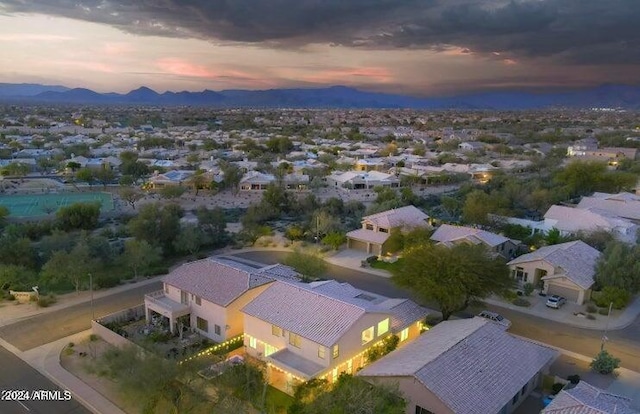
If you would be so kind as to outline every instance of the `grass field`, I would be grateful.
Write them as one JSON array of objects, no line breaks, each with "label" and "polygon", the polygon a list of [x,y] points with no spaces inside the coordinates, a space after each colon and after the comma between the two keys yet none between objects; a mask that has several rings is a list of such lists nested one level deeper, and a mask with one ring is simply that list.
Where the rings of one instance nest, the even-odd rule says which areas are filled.
[{"label": "grass field", "polygon": [[12,195],[4,195],[0,196],[0,206],[4,206],[8,208],[11,217],[34,217],[45,216],[56,212],[59,208],[82,202],[99,202],[101,205],[101,211],[109,211],[114,209],[114,205],[112,195],[108,193],[96,192],[91,192],[87,193],[70,193],[48,194]]}]

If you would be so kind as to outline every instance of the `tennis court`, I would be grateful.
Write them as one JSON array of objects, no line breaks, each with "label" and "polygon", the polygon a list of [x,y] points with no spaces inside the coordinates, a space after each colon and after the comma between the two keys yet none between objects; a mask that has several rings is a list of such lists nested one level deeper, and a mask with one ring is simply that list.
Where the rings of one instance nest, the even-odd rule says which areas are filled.
[{"label": "tennis court", "polygon": [[0,206],[4,206],[8,208],[11,217],[32,217],[45,216],[56,212],[59,208],[71,205],[76,203],[97,202],[101,203],[101,212],[113,210],[114,206],[112,195],[108,193],[98,192],[91,192],[89,193],[68,193],[46,194],[12,195],[0,195]]}]

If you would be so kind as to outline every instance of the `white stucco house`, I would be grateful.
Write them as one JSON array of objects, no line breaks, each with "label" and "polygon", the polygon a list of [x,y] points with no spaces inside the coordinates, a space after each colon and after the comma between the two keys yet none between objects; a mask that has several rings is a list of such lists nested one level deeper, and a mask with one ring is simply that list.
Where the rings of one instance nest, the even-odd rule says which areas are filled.
[{"label": "white stucco house", "polygon": [[559,230],[562,235],[571,235],[580,232],[592,232],[602,230],[610,232],[621,241],[635,244],[638,230],[638,225],[630,220],[624,218],[617,215],[612,212],[594,207],[587,207],[583,204],[583,208],[575,208],[557,205],[551,206],[544,216],[544,228],[548,231],[554,228]]},{"label": "white stucco house", "polygon": [[536,286],[542,285],[542,292],[550,295],[555,294],[566,297],[568,301],[581,305],[591,297],[591,289],[594,283],[595,267],[597,262],[601,255],[599,251],[579,240],[545,247],[519,257],[507,263],[511,271],[512,276],[519,285],[530,283]]}]

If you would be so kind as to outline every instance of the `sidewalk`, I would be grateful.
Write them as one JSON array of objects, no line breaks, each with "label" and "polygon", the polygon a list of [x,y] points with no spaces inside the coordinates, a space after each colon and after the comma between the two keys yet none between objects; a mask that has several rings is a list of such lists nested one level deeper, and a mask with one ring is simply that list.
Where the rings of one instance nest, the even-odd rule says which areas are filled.
[{"label": "sidewalk", "polygon": [[70,342],[78,343],[85,339],[91,334],[91,330],[87,330],[21,353],[17,348],[0,338],[0,344],[15,355],[26,362],[32,367],[41,373],[61,388],[61,389],[70,391],[75,399],[88,409],[97,414],[127,414],[109,400],[85,383],[63,368],[60,364],[60,355],[65,346]]},{"label": "sidewalk", "polygon": [[[635,321],[640,314],[640,296],[636,297],[632,303],[622,310],[612,310],[610,318],[606,315],[594,314],[595,320],[586,319],[586,305],[577,305],[568,303],[559,309],[553,309],[546,307],[545,302],[546,298],[535,296],[526,297],[532,304],[528,307],[517,306],[495,297],[487,298],[482,301],[485,303],[538,317],[584,329],[599,330],[617,330],[625,328]],[[583,316],[575,315],[577,313]]]}]

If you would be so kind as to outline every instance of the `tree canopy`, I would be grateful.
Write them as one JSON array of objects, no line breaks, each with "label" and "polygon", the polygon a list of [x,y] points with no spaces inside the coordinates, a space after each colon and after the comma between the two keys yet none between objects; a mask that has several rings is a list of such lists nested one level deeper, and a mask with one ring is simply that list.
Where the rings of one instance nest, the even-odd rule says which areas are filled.
[{"label": "tree canopy", "polygon": [[513,283],[503,259],[493,257],[483,245],[458,244],[450,248],[445,246],[425,244],[405,250],[404,259],[401,266],[393,271],[392,280],[401,287],[410,289],[426,302],[435,302],[446,321],[453,313],[463,310],[474,300],[484,298],[494,293],[501,293],[512,287]]}]

